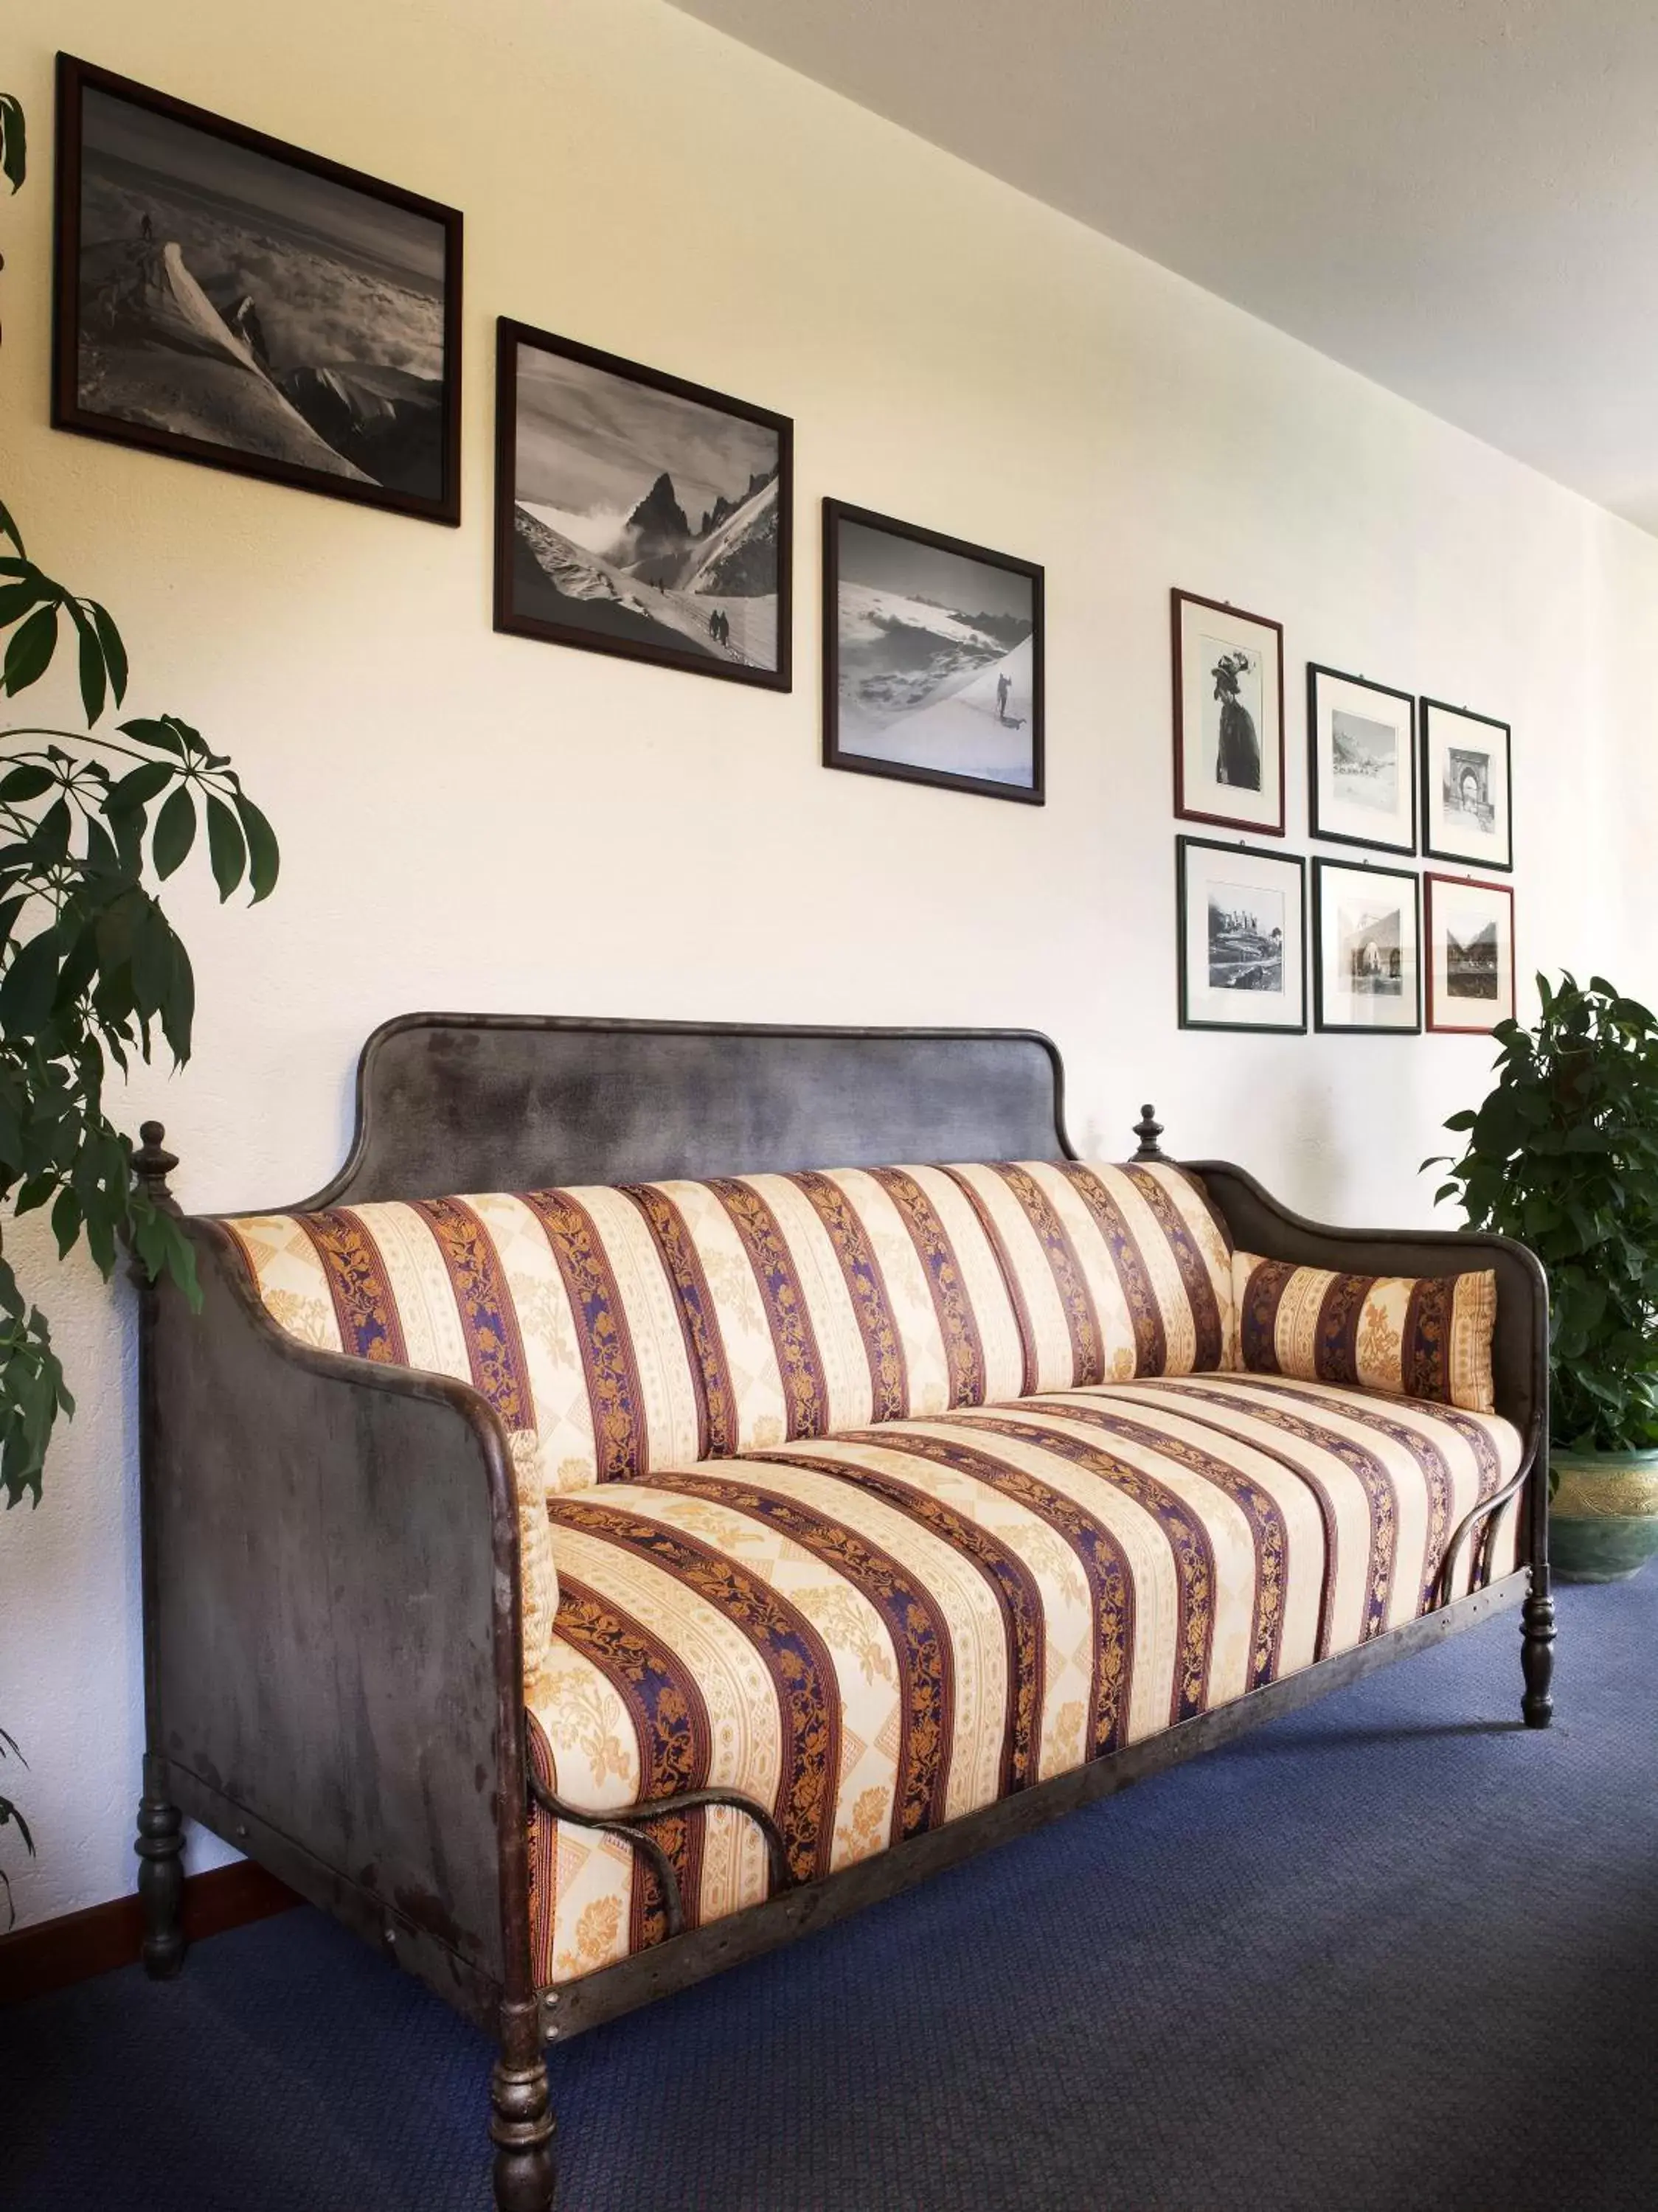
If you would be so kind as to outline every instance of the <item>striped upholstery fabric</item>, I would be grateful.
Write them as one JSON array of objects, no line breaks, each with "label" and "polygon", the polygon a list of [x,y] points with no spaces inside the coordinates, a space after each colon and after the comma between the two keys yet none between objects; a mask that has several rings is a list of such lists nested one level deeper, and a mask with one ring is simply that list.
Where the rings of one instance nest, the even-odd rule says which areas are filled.
[{"label": "striped upholstery fabric", "polygon": [[1331,1382],[1433,1401],[1484,1413],[1494,1409],[1492,1346],[1496,1310],[1496,1276],[1490,1269],[1437,1278],[1372,1277],[1295,1266],[1240,1251],[1234,1255],[1235,1302],[1239,1318],[1241,1365],[1250,1370]]},{"label": "striped upholstery fabric", "polygon": [[1108,1379],[1228,1370],[1236,1365],[1230,1243],[1197,1181],[1173,1168],[1030,1163],[813,1172],[387,1203],[228,1222],[274,1319],[309,1344],[471,1380],[514,1431],[533,1431],[548,1493],[898,1419]]},{"label": "striped upholstery fabric", "polygon": [[[598,1811],[706,1784],[740,1789],[774,1810],[796,1872],[814,1878],[1371,1638],[1423,1610],[1458,1522],[1518,1471],[1521,1440],[1504,1419],[1308,1382],[1222,1372],[1039,1392],[1006,1407],[962,1407],[551,1499],[560,1586],[557,1633],[527,1692],[532,1756],[543,1778],[572,1802]],[[623,1842],[537,1813],[531,1822],[537,1979],[569,1980],[621,1959],[662,1934],[655,1882]],[[692,1925],[766,1894],[764,1851],[751,1822],[719,1810],[652,1824],[677,1866]],[[1465,1547],[1458,1590],[1514,1565],[1517,1527],[1511,1501],[1482,1547]]]}]

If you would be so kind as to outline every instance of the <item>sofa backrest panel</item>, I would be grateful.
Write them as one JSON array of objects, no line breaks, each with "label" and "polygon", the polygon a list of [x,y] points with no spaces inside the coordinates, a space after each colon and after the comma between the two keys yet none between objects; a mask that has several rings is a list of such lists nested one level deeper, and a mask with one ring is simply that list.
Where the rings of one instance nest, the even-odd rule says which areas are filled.
[{"label": "sofa backrest panel", "polygon": [[826,1160],[864,1167],[915,1158],[997,1159],[1055,1157],[1070,1151],[1063,1125],[1061,1062],[1051,1040],[1030,1031],[856,1030],[431,1013],[405,1016],[385,1024],[366,1042],[357,1073],[357,1127],[350,1160],[311,1206],[437,1196],[457,1191],[638,1182],[666,1177],[810,1169]]},{"label": "sofa backrest panel", "polygon": [[842,1169],[364,1204],[229,1222],[270,1313],[291,1334],[348,1355],[427,1369],[473,1382],[511,1430],[537,1432],[544,1487],[552,1492],[900,1419],[1108,1380],[1223,1370],[1236,1364],[1230,1245],[1199,1184],[1179,1169],[1060,1161]]}]

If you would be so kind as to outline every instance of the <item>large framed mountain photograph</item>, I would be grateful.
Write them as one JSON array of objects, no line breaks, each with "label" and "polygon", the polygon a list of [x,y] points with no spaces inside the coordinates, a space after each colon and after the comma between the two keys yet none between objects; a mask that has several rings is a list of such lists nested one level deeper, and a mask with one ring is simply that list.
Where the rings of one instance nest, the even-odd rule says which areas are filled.
[{"label": "large framed mountain photograph", "polygon": [[498,324],[495,627],[499,630],[784,691],[791,688],[792,422],[785,416],[504,318]]},{"label": "large framed mountain photograph", "polygon": [[824,503],[824,765],[1039,805],[1044,801],[1044,571],[1039,566],[832,500]]},{"label": "large framed mountain photograph", "polygon": [[460,521],[460,304],[462,219],[458,212],[64,54],[59,58],[52,422],[57,427],[453,526]]}]

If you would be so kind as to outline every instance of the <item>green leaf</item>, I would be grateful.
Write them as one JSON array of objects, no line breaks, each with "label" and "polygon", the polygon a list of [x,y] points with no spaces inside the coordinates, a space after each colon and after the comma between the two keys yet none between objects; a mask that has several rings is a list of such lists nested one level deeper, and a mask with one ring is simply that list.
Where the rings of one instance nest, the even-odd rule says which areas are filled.
[{"label": "green leaf", "polygon": [[60,779],[51,770],[36,763],[24,763],[12,769],[0,779],[0,801],[15,804],[27,801],[38,797],[58,783]]},{"label": "green leaf", "polygon": [[276,836],[262,811],[237,789],[233,800],[247,840],[248,857],[248,877],[254,904],[267,897],[275,887],[279,872],[279,852]]},{"label": "green leaf", "polygon": [[247,867],[247,855],[244,836],[235,814],[221,799],[209,793],[206,806],[210,864],[222,901],[229,899],[241,882]]},{"label": "green leaf", "polygon": [[25,112],[19,100],[12,94],[0,94],[0,173],[3,173],[15,195],[23,184],[27,171],[27,140]]},{"label": "green leaf", "polygon": [[31,568],[21,579],[0,586],[0,628],[9,626],[43,599],[54,598],[51,586]]},{"label": "green leaf", "polygon": [[196,836],[197,819],[192,795],[187,787],[174,788],[160,810],[152,842],[152,855],[157,875],[164,881],[174,872],[189,855]]},{"label": "green leaf", "polygon": [[89,726],[97,723],[105,708],[107,688],[104,656],[96,629],[88,611],[72,597],[64,601],[78,633],[78,678],[85,718]]},{"label": "green leaf", "polygon": [[80,1200],[71,1188],[65,1188],[60,1190],[52,1207],[51,1219],[60,1260],[67,1255],[80,1235],[83,1218]]},{"label": "green leaf", "polygon": [[14,545],[20,558],[26,558],[26,550],[15,521],[3,503],[0,501],[0,535]]},{"label": "green leaf", "polygon": [[128,681],[128,659],[119,629],[105,608],[96,602],[88,602],[88,610],[93,623],[105,660],[110,685],[115,701],[119,704],[124,696]]},{"label": "green leaf", "polygon": [[0,1027],[13,1042],[36,1036],[50,1017],[58,973],[58,951],[55,927],[41,931],[19,948],[0,981]]},{"label": "green leaf", "polygon": [[8,645],[0,687],[13,696],[38,681],[51,664],[57,641],[57,607],[49,604],[40,607],[13,634]]},{"label": "green leaf", "polygon": [[107,815],[113,816],[143,807],[173,781],[178,771],[168,762],[154,761],[142,763],[113,784],[103,801]]},{"label": "green leaf", "polygon": [[131,736],[141,742],[169,752],[180,760],[187,758],[186,748],[167,720],[153,718],[136,718],[119,725],[121,733]]}]

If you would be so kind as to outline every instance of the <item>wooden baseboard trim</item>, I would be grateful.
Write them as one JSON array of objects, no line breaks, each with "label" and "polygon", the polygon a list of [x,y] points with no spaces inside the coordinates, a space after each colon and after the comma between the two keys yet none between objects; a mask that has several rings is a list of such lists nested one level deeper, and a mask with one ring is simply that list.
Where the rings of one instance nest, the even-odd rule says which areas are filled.
[{"label": "wooden baseboard trim", "polygon": [[[137,1897],[131,1894],[0,1936],[0,2003],[21,2002],[136,1962],[139,1955],[142,1926]],[[186,1942],[196,1942],[296,1906],[302,1901],[292,1890],[253,1861],[244,1860],[189,1877],[186,1881],[181,1917]]]}]

